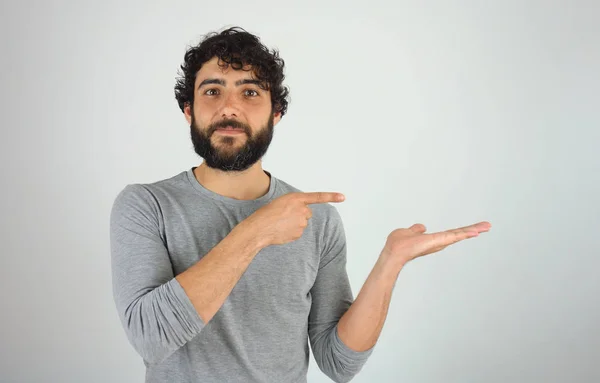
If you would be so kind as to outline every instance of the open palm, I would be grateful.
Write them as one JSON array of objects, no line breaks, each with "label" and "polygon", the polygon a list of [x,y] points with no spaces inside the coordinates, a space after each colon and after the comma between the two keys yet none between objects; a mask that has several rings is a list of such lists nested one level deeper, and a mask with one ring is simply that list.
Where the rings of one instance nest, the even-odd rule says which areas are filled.
[{"label": "open palm", "polygon": [[489,222],[484,221],[469,226],[433,233],[426,233],[426,227],[421,224],[415,224],[408,228],[403,228],[397,229],[390,233],[385,244],[384,251],[389,254],[402,264],[404,264],[415,258],[440,251],[448,246],[463,240],[478,236],[480,233],[490,231],[491,225]]}]

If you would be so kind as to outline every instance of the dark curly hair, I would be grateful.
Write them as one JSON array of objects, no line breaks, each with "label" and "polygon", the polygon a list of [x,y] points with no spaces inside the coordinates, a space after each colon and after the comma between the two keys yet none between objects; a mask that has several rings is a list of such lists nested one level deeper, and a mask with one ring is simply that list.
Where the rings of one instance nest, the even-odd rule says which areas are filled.
[{"label": "dark curly hair", "polygon": [[188,49],[185,54],[183,63],[179,72],[175,87],[175,96],[181,110],[187,105],[193,105],[194,95],[194,87],[196,76],[202,65],[213,58],[218,57],[222,66],[230,65],[237,70],[243,69],[245,65],[250,65],[256,79],[262,83],[261,88],[271,91],[271,100],[274,113],[281,112],[282,116],[286,113],[289,101],[289,89],[282,84],[284,79],[284,60],[280,58],[277,49],[270,50],[261,43],[259,38],[239,27],[231,27],[219,33],[215,32],[208,33],[199,44]]}]

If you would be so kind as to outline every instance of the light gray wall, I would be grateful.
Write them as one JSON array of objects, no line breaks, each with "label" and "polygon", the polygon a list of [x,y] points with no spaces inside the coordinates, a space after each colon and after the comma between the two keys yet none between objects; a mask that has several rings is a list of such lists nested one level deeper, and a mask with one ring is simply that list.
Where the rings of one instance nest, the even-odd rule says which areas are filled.
[{"label": "light gray wall", "polygon": [[[488,219],[494,226],[490,233],[408,264],[399,277],[387,321],[376,351],[354,382],[600,382],[599,279],[600,145],[600,4],[596,1],[386,1],[315,2],[292,6],[283,1],[151,2],[3,1],[1,7],[1,102],[2,223],[0,359],[1,382],[142,382],[144,373],[142,361],[128,344],[112,303],[109,262],[108,219],[114,196],[127,183],[161,180],[199,163],[188,137],[188,127],[173,98],[174,79],[186,48],[208,31],[238,24],[261,36],[266,45],[278,47],[286,63],[292,102],[265,159],[265,167],[280,178],[306,191],[341,191],[348,200],[338,206],[346,226],[349,250],[348,273],[357,294],[390,231],[422,221],[433,232]],[[309,382],[328,382],[311,359]]]}]

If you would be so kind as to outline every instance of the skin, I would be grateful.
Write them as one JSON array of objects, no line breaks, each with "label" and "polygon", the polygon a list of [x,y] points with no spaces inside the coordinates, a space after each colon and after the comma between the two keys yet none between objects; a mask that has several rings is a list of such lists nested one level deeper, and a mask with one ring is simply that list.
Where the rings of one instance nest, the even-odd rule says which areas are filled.
[{"label": "skin", "polygon": [[[338,203],[344,201],[344,194],[332,192],[314,192],[310,193],[291,193],[280,197],[259,209],[233,229],[225,238],[197,263],[176,277],[191,300],[202,319],[207,323],[219,309],[250,263],[262,248],[275,244],[283,244],[299,239],[313,213],[308,205],[319,203]],[[390,233],[376,263],[352,305],[338,322],[338,333],[343,343],[351,349],[357,351],[366,351],[376,344],[386,319],[393,289],[400,272],[407,263],[418,257],[438,252],[453,244],[479,235],[490,230],[491,224],[486,221],[437,233],[426,233],[425,225],[415,224],[408,228],[399,228]],[[263,127],[272,111],[270,93],[253,84],[241,84],[236,82],[253,79],[251,72],[219,68],[216,58],[203,65],[196,78],[194,105],[188,105],[184,111],[187,121],[191,123],[191,107],[200,129],[226,118],[236,119],[250,126],[253,134]],[[195,176],[203,186],[219,194],[241,200],[257,199],[269,190],[270,179],[261,167],[263,162],[259,161],[243,172],[226,172],[210,168],[202,164],[195,169]],[[211,138],[211,142],[226,153],[241,148],[247,138],[245,134],[226,136],[217,132]],[[223,80],[222,84],[199,85],[207,79]],[[274,113],[274,125],[280,121],[282,115]]]},{"label": "skin", "polygon": [[[194,107],[194,116],[200,129],[205,128],[210,124],[228,118],[233,118],[250,126],[254,131],[265,125],[272,110],[270,92],[260,89],[259,85],[251,84],[236,85],[237,81],[253,80],[252,72],[219,67],[217,58],[214,58],[204,64],[197,74],[194,88],[195,92],[193,106],[188,105],[184,109],[184,115],[189,125],[192,120],[190,108]],[[262,170],[262,161],[259,161],[244,172],[225,172],[207,167],[204,163],[198,166],[194,172],[197,179],[206,188],[219,194],[229,197],[242,200],[251,200],[259,197],[268,191],[270,180],[267,174]],[[214,145],[226,152],[230,152],[240,148],[248,138],[243,134],[232,136],[216,133],[210,138]],[[217,84],[200,85],[204,80],[217,79],[225,81],[225,86]],[[281,119],[281,113],[274,113],[274,127]]]}]

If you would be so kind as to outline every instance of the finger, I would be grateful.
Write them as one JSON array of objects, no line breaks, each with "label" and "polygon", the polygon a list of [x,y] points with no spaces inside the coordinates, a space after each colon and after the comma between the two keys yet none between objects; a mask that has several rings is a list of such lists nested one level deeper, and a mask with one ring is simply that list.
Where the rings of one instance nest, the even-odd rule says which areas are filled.
[{"label": "finger", "polygon": [[448,231],[456,230],[460,230],[475,231],[479,233],[483,232],[487,232],[491,228],[491,224],[487,221],[483,221],[478,223],[463,227],[449,230]]},{"label": "finger", "polygon": [[301,198],[304,203],[309,204],[325,203],[336,202],[341,202],[345,200],[345,196],[341,193],[327,192],[309,192],[305,193],[301,193]]},{"label": "finger", "polygon": [[492,226],[488,221],[483,221],[471,226],[475,227],[479,233],[484,232],[486,232],[490,230]]},{"label": "finger", "polygon": [[415,233],[420,234],[425,233],[426,229],[426,227],[422,224],[417,223],[408,228]]},{"label": "finger", "polygon": [[447,231],[430,234],[433,247],[445,247],[466,239],[471,238],[478,236],[478,232],[469,227],[457,229]]}]

